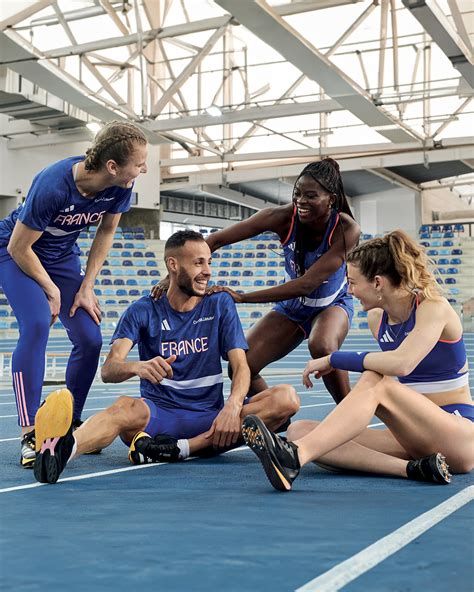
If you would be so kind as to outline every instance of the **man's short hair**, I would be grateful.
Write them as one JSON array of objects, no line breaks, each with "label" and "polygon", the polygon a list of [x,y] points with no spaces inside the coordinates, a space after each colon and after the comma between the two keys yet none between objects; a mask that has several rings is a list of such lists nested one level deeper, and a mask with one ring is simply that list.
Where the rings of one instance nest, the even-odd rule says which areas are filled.
[{"label": "man's short hair", "polygon": [[178,248],[182,247],[188,241],[205,241],[204,237],[199,233],[195,231],[189,230],[180,230],[171,235],[168,239],[165,244],[165,256],[168,251]]}]

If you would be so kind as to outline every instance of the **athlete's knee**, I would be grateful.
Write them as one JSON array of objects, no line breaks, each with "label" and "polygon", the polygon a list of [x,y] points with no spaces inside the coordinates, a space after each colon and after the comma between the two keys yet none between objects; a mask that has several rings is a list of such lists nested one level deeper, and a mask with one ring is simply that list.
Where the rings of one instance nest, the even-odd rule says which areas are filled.
[{"label": "athlete's knee", "polygon": [[125,430],[138,424],[142,424],[146,423],[147,415],[147,409],[145,404],[140,399],[136,399],[129,397],[121,396],[105,411],[114,422],[121,430]]},{"label": "athlete's knee", "polygon": [[48,338],[50,327],[51,317],[45,317],[41,316],[34,317],[27,320],[20,320],[19,324],[20,328],[20,334],[21,338],[27,338],[33,347],[35,341],[42,341]]},{"label": "athlete's knee", "polygon": [[371,370],[365,370],[361,375],[358,381],[358,386],[362,386],[366,388],[372,388],[379,384],[382,380],[384,378],[383,375]]},{"label": "athlete's knee", "polygon": [[317,336],[317,338],[310,338],[308,341],[308,346],[311,356],[315,359],[320,358],[326,356],[339,349],[339,345],[337,341],[331,336]]},{"label": "athlete's knee", "polygon": [[300,400],[298,395],[293,386],[286,384],[281,384],[273,387],[273,401],[275,402],[279,409],[280,414],[286,417],[292,416],[297,413],[300,407]]},{"label": "athlete's knee", "polygon": [[288,440],[293,441],[301,438],[313,430],[320,422],[312,420],[299,420],[289,425],[287,432],[287,436]]}]

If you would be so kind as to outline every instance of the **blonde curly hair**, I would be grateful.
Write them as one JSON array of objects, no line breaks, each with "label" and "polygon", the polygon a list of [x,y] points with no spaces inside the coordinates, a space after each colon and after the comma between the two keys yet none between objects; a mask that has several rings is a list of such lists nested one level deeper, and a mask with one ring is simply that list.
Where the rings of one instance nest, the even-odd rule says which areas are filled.
[{"label": "blonde curly hair", "polygon": [[423,248],[404,232],[400,230],[395,230],[380,238],[375,238],[361,244],[348,253],[347,262],[357,266],[363,275],[369,280],[373,280],[376,275],[387,276],[395,287],[401,287],[411,292],[422,294],[424,298],[431,300],[439,300],[442,296],[440,287],[431,269],[433,265],[427,256]]}]

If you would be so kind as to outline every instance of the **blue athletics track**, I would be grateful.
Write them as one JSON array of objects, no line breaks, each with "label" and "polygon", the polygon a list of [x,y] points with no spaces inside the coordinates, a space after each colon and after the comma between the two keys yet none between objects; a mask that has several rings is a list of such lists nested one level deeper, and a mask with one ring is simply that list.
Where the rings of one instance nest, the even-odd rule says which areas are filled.
[{"label": "blue athletics track", "polygon": [[[151,590],[155,592],[270,591],[329,591],[342,589],[354,592],[473,591],[473,479],[468,475],[455,476],[450,486],[437,486],[398,479],[330,473],[314,466],[305,467],[292,492],[284,495],[271,489],[256,457],[244,447],[212,459],[133,467],[127,463],[127,448],[117,441],[99,456],[84,456],[72,462],[57,485],[38,485],[30,472],[18,467],[19,445],[14,398],[5,376],[0,391],[0,452],[1,456],[0,515],[1,547],[0,551],[1,591],[120,591]],[[296,386],[302,403],[298,418],[322,419],[335,405],[319,380],[310,393],[301,386],[301,372],[309,356],[304,346],[268,369],[266,376],[270,385],[285,381]],[[105,408],[119,395],[137,395],[137,381],[119,385],[95,384],[87,400],[86,416]],[[375,349],[369,335],[351,335],[344,346],[350,349]],[[474,368],[474,335],[466,335],[470,367]],[[66,351],[66,342],[51,341],[50,350]],[[4,340],[3,351],[11,351],[14,344]],[[370,425],[377,430],[382,425],[375,417]],[[59,387],[45,387],[45,393]]]}]

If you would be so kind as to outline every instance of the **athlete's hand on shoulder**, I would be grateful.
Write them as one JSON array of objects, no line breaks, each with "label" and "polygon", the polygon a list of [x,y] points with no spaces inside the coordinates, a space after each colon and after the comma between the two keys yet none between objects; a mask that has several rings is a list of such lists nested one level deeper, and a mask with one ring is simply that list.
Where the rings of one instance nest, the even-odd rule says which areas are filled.
[{"label": "athlete's hand on shoulder", "polygon": [[241,434],[241,415],[242,405],[229,399],[226,403],[215,419],[211,427],[205,437],[212,440],[213,447],[217,449],[227,448],[235,444]]},{"label": "athlete's hand on shoulder", "polygon": [[83,308],[89,314],[96,324],[100,325],[101,319],[101,310],[99,301],[92,287],[85,287],[81,286],[75,296],[73,304],[70,310],[69,316],[73,318],[78,308]]},{"label": "athlete's hand on shoulder", "polygon": [[307,388],[312,388],[313,384],[310,378],[310,374],[314,374],[316,378],[320,378],[325,375],[333,371],[329,361],[330,355],[324,357],[310,360],[307,364],[303,373],[302,379],[303,385]]},{"label": "athlete's hand on shoulder", "polygon": [[233,299],[235,303],[244,303],[244,295],[236,292],[228,287],[222,286],[213,285],[206,289],[206,294],[209,295],[215,293],[223,292],[227,292]]},{"label": "athlete's hand on shoulder", "polygon": [[58,316],[60,311],[61,301],[61,296],[59,288],[53,283],[48,290],[45,290],[46,297],[47,297],[51,312],[51,323],[50,327],[54,323]]},{"label": "athlete's hand on shoulder", "polygon": [[173,378],[173,371],[171,365],[176,359],[177,355],[172,355],[165,359],[160,356],[155,357],[150,360],[136,362],[134,369],[135,374],[140,378],[147,380],[153,384],[159,384],[164,378]]},{"label": "athlete's hand on shoulder", "polygon": [[159,283],[152,287],[151,291],[151,295],[154,300],[157,300],[161,298],[162,295],[166,293],[169,287],[169,276],[164,277]]}]

